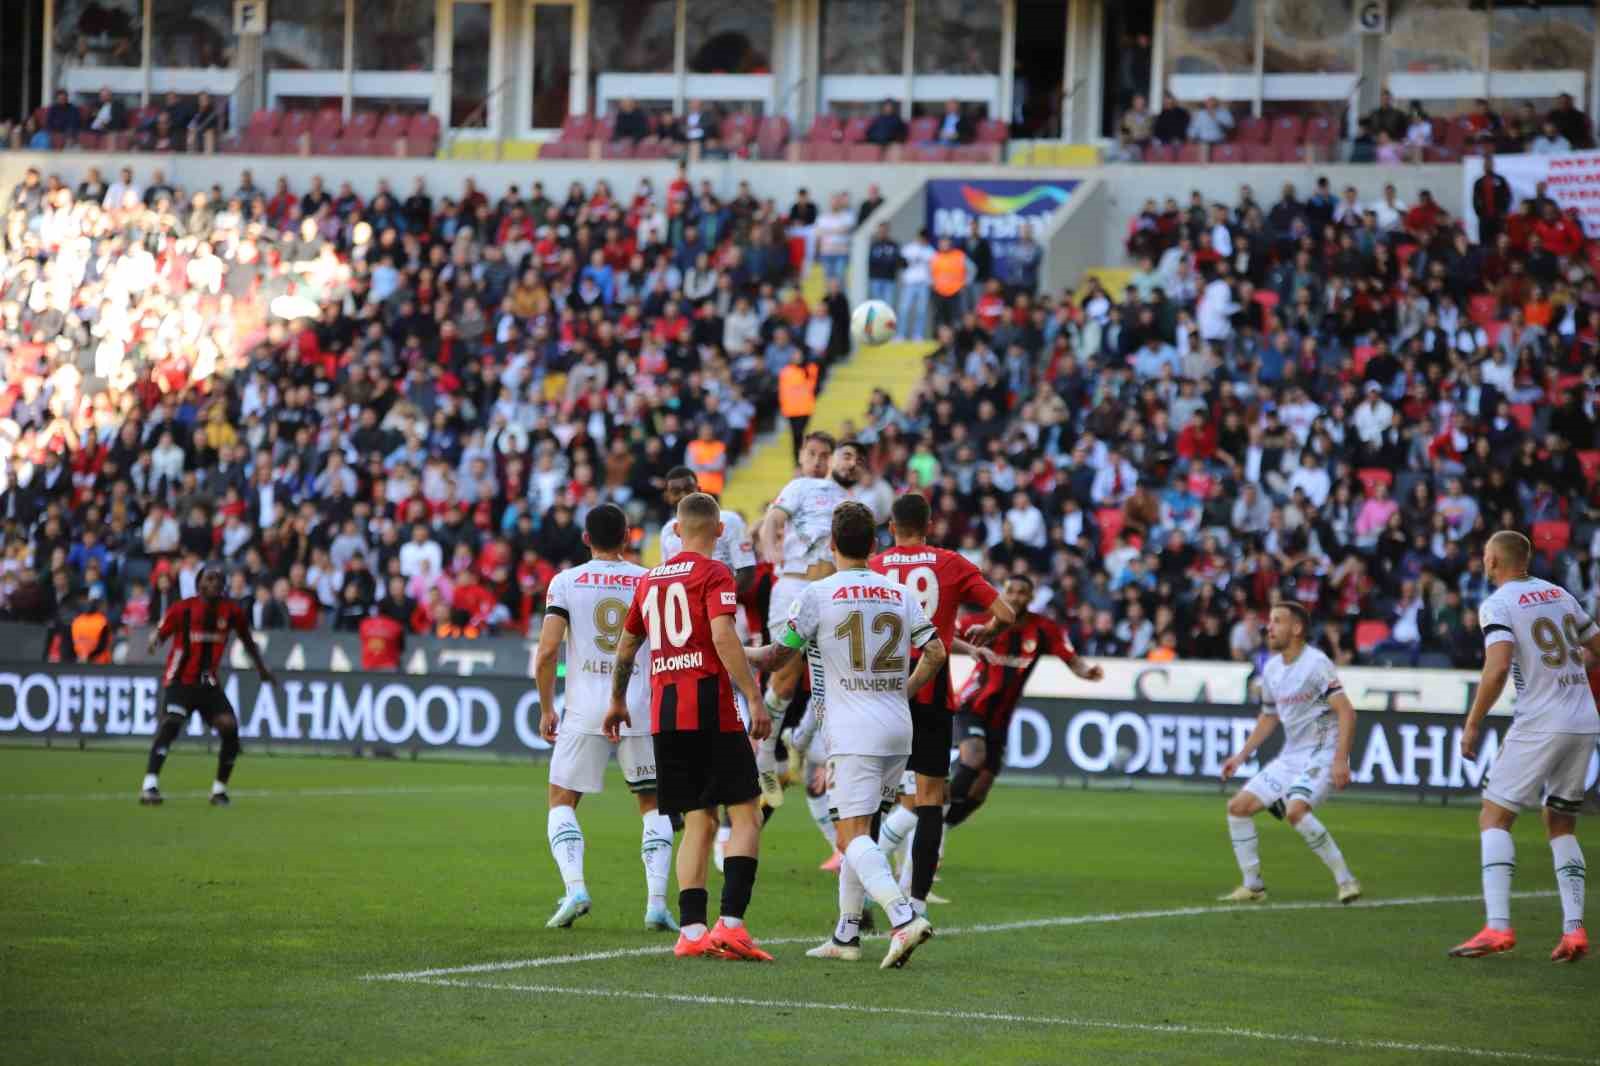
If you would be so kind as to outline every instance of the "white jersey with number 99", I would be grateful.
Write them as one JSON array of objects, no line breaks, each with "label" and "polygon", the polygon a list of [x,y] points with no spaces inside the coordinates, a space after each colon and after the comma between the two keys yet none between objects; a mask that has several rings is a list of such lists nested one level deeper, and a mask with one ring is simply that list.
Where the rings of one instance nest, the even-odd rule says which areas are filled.
[{"label": "white jersey with number 99", "polygon": [[1479,614],[1486,647],[1505,642],[1513,643],[1511,670],[1515,691],[1514,728],[1521,732],[1592,734],[1600,731],[1600,721],[1585,669],[1582,646],[1596,634],[1596,625],[1576,599],[1563,588],[1541,579],[1530,577],[1505,582],[1480,605]]},{"label": "white jersey with number 99", "polygon": [[[567,621],[566,673],[561,731],[598,734],[611,698],[612,675],[622,631],[636,587],[647,571],[642,567],[626,561],[594,560],[556,575],[547,591],[547,610]],[[650,723],[649,671],[651,650],[647,644],[638,654],[626,697],[632,723],[621,731],[626,735],[648,735]]]}]

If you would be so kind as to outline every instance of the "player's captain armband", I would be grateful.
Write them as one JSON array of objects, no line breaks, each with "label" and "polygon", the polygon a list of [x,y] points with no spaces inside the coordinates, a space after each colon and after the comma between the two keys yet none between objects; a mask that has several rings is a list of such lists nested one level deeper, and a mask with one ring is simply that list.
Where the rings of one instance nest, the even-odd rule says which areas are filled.
[{"label": "player's captain armband", "polygon": [[797,650],[804,649],[807,644],[807,639],[798,632],[791,623],[785,626],[779,641],[786,647]]},{"label": "player's captain armband", "polygon": [[724,591],[720,593],[722,606],[737,606],[737,596],[736,592],[730,591]]}]

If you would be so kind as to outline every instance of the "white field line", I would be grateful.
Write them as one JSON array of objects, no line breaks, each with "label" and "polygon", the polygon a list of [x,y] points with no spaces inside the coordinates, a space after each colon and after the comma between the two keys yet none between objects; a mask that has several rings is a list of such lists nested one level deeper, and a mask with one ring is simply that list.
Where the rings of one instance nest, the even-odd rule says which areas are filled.
[{"label": "white field line", "polygon": [[[455,786],[405,787],[339,787],[292,789],[229,789],[233,798],[259,799],[420,795],[460,793],[528,792],[537,790],[535,786],[491,785],[461,785]],[[123,791],[90,793],[0,793],[0,803],[28,801],[69,801],[73,800],[137,802],[139,794],[137,787],[131,785]],[[186,790],[162,793],[166,800],[209,799],[210,790]]]},{"label": "white field line", "polygon": [[[1429,896],[1363,901],[1347,905],[1326,901],[1306,901],[1214,906],[1199,906],[1154,910],[1062,916],[936,929],[938,937],[993,934],[1021,930],[1227,914],[1320,910],[1352,910],[1476,902],[1482,897],[1475,895]],[[626,958],[669,955],[673,949],[669,944],[645,947],[607,950],[363,976],[360,980],[414,982],[458,975],[482,974]],[[819,942],[823,934],[759,939],[763,947]],[[1513,892],[1513,898],[1537,898],[1555,896],[1553,891]]]},{"label": "white field line", "polygon": [[960,1021],[994,1022],[1152,1034],[1229,1038],[1313,1046],[1363,1052],[1388,1051],[1442,1054],[1482,1059],[1532,1062],[1595,1063],[1593,1059],[1442,1044],[1395,1041],[1335,1038],[1306,1033],[1284,1033],[1242,1027],[1126,1022],[1095,1018],[1020,1015],[1012,1013],[883,1006],[861,1003],[841,1003],[685,994],[672,994],[643,991],[466,981],[446,978],[412,978],[409,983],[473,990],[504,991],[543,995],[569,995],[604,999],[653,1001],[699,1005],[751,1007],[764,1010],[791,1009]]}]

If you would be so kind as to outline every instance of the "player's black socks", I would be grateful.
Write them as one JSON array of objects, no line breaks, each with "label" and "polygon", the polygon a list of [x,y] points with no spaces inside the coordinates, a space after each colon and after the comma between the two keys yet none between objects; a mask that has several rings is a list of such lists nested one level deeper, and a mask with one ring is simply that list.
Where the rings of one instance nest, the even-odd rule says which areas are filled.
[{"label": "player's black socks", "polygon": [[679,917],[680,925],[685,926],[696,924],[703,925],[707,924],[708,891],[703,888],[696,889],[681,889],[679,895]]},{"label": "player's black socks", "polygon": [[915,808],[917,823],[915,834],[912,840],[911,858],[912,864],[911,895],[913,899],[926,900],[931,888],[937,868],[944,827],[944,815],[940,805],[923,805]]},{"label": "player's black socks", "polygon": [[164,715],[159,726],[150,750],[147,762],[147,773],[152,774],[160,773],[171,746],[175,741],[183,727],[185,720],[181,715]]},{"label": "player's black socks", "polygon": [[241,744],[237,727],[219,732],[221,740],[216,780],[223,785],[227,784],[241,750]]},{"label": "player's black socks", "polygon": [[730,856],[725,857],[723,874],[725,879],[721,899],[720,914],[725,917],[742,919],[752,896],[758,862],[757,858],[749,856]]},{"label": "player's black socks", "polygon": [[763,805],[761,809],[762,813],[762,823],[763,829],[775,814],[776,808],[774,807]]},{"label": "player's black socks", "polygon": [[871,820],[869,833],[870,839],[877,841],[880,837],[882,822],[882,812],[878,812],[873,815]]},{"label": "player's black socks", "polygon": [[949,785],[949,809],[945,816],[945,825],[958,825],[969,817],[977,805],[970,801],[970,791],[978,776],[978,771],[958,761],[954,766]]}]

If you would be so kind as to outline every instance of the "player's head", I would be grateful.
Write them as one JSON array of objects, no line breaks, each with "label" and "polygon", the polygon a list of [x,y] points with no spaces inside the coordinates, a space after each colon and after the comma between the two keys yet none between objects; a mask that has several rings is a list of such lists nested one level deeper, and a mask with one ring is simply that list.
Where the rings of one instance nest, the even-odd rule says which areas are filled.
[{"label": "player's head", "polygon": [[925,539],[931,519],[931,508],[926,498],[918,493],[906,493],[895,500],[891,508],[891,530],[897,544],[920,543]]},{"label": "player's head", "polygon": [[1485,545],[1483,558],[1485,574],[1492,583],[1498,585],[1525,575],[1532,556],[1532,546],[1529,539],[1521,533],[1510,530],[1502,530],[1492,535]]},{"label": "player's head", "polygon": [[221,598],[224,588],[224,579],[221,571],[214,568],[207,568],[202,570],[197,579],[196,585],[199,595],[208,600],[215,600]]},{"label": "player's head", "polygon": [[594,552],[614,553],[621,550],[626,540],[628,532],[628,520],[620,507],[611,503],[603,503],[591,509],[585,519],[584,540]]},{"label": "player's head", "polygon": [[845,501],[838,504],[833,510],[831,532],[833,549],[839,569],[847,569],[846,564],[859,565],[871,555],[876,539],[876,523],[870,509],[857,501]]},{"label": "player's head", "polygon": [[824,432],[814,432],[807,435],[803,442],[800,454],[800,469],[803,476],[819,478],[827,476],[835,446],[835,440],[831,435]]},{"label": "player's head", "polygon": [[1273,652],[1282,652],[1300,646],[1307,641],[1311,628],[1311,620],[1308,610],[1298,603],[1285,601],[1275,605],[1269,613],[1267,629],[1267,648]]},{"label": "player's head", "polygon": [[678,532],[685,548],[708,556],[722,530],[720,505],[714,498],[706,493],[694,492],[682,498],[677,506]]},{"label": "player's head", "polygon": [[1020,572],[1008,576],[1003,587],[1003,597],[1019,619],[1027,612],[1035,593],[1035,583],[1030,574]]},{"label": "player's head", "polygon": [[837,446],[833,453],[831,461],[831,473],[834,480],[843,487],[848,488],[854,487],[861,480],[865,467],[866,452],[862,445],[854,441],[846,441]]},{"label": "player's head", "polygon": [[684,497],[698,490],[698,479],[693,470],[686,466],[678,465],[669,470],[664,478],[663,497],[668,507],[675,508]]}]

